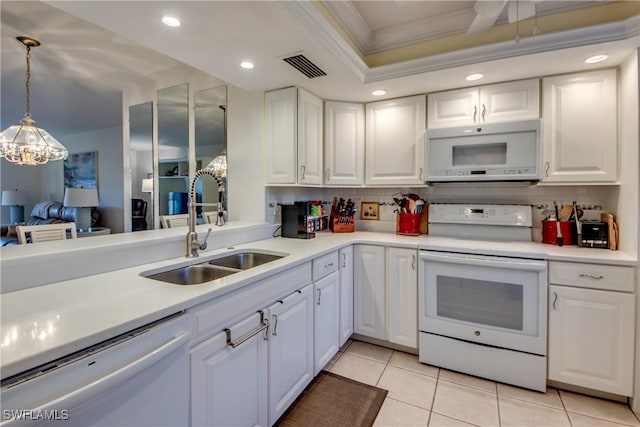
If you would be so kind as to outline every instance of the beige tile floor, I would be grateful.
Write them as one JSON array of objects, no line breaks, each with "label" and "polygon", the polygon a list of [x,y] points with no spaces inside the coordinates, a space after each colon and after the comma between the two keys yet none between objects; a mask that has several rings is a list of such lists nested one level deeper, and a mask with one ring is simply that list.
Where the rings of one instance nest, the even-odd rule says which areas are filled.
[{"label": "beige tile floor", "polygon": [[542,427],[640,427],[640,421],[627,405],[550,388],[543,394],[422,364],[416,356],[357,341],[349,341],[325,368],[337,374],[388,390],[388,394],[375,422],[374,426],[418,426],[451,427],[487,426]]}]

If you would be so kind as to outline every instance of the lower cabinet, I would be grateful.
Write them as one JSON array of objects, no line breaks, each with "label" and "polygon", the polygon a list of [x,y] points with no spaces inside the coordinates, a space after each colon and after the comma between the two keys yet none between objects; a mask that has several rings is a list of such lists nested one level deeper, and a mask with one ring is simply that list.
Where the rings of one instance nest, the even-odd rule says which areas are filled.
[{"label": "lower cabinet", "polygon": [[635,296],[630,293],[549,285],[549,337],[548,360],[548,379],[560,382],[630,397],[633,393],[634,319]]},{"label": "lower cabinet", "polygon": [[191,426],[268,425],[268,357],[267,324],[262,314],[255,314],[246,319],[217,334],[193,348],[191,352]]},{"label": "lower cabinet", "polygon": [[413,249],[396,248],[368,245],[355,245],[354,258],[354,332],[361,335],[387,341],[415,349],[418,347],[417,283],[417,251]]},{"label": "lower cabinet", "polygon": [[314,360],[313,345],[314,321],[313,298],[313,286],[309,285],[274,304],[267,310],[270,325],[269,336],[269,418],[271,426],[284,413],[289,406],[311,381],[314,376],[313,364]]},{"label": "lower cabinet", "polygon": [[318,374],[337,352],[339,347],[339,321],[340,299],[340,282],[338,270],[314,282],[314,337],[314,375]]},{"label": "lower cabinet", "polygon": [[354,302],[354,287],[353,283],[354,279],[353,258],[354,249],[352,245],[339,250],[339,268],[340,290],[340,321],[339,346],[342,347],[354,332],[354,318],[353,314]]},{"label": "lower cabinet", "polygon": [[387,340],[392,343],[398,344],[417,349],[418,345],[417,272],[417,250],[397,248],[386,248],[386,292]]}]

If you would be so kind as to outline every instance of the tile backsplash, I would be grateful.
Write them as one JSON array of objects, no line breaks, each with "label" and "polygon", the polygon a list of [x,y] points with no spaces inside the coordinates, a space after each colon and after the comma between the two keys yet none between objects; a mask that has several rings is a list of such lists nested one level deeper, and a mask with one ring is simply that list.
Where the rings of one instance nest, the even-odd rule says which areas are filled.
[{"label": "tile backsplash", "polygon": [[575,200],[584,210],[584,219],[599,219],[601,211],[610,212],[617,206],[618,186],[568,186],[534,185],[523,183],[448,183],[436,184],[428,187],[354,188],[267,187],[266,201],[274,207],[267,207],[267,221],[274,223],[280,222],[276,205],[289,203],[298,200],[321,200],[325,202],[331,202],[334,196],[354,200],[359,211],[361,202],[380,202],[380,221],[360,220],[360,214],[356,214],[356,230],[369,231],[395,232],[396,223],[393,198],[402,194],[413,193],[420,195],[428,203],[466,203],[525,204],[533,206],[533,222],[532,237],[534,241],[541,241],[541,223],[546,209],[553,209],[554,200],[559,206],[570,204]]}]

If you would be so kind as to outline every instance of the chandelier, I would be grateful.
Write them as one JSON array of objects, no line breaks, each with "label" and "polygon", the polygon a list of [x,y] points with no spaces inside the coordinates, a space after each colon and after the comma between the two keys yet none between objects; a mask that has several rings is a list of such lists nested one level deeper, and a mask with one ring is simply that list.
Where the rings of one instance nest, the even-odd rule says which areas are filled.
[{"label": "chandelier", "polygon": [[30,79],[31,75],[30,60],[30,48],[39,46],[40,42],[32,38],[20,36],[16,38],[26,47],[26,112],[24,118],[20,121],[21,125],[12,125],[0,133],[0,155],[10,162],[22,165],[41,165],[50,161],[66,159],[68,155],[68,150],[44,129],[35,126],[35,120],[31,117],[30,108]]}]

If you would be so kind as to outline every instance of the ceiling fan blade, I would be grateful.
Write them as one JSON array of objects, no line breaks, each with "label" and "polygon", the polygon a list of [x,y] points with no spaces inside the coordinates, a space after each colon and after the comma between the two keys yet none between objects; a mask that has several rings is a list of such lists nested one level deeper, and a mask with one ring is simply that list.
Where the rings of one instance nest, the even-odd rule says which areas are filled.
[{"label": "ceiling fan blade", "polygon": [[487,30],[492,27],[506,5],[508,0],[477,0],[474,6],[474,8],[477,14],[472,23],[467,31],[467,34],[476,34]]},{"label": "ceiling fan blade", "polygon": [[536,12],[535,2],[531,0],[513,0],[509,2],[508,9],[508,22],[513,23],[517,21],[529,18],[535,16]]}]

